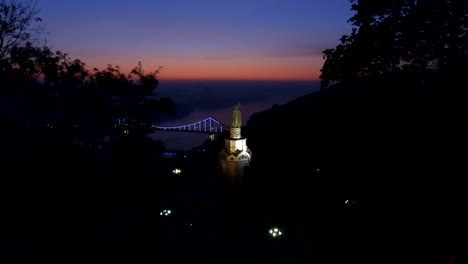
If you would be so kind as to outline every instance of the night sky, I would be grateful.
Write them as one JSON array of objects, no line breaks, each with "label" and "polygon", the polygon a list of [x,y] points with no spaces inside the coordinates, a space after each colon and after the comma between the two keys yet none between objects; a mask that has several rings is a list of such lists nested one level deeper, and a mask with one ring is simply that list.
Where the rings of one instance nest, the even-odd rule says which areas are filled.
[{"label": "night sky", "polygon": [[[340,36],[351,33],[351,26],[346,22],[353,14],[348,0],[313,1],[309,0],[242,0],[238,1],[216,0],[174,0],[168,1],[146,0],[127,1],[93,0],[39,0],[39,16],[43,19],[47,38],[47,44],[51,49],[66,52],[73,59],[81,59],[90,70],[94,68],[104,69],[107,64],[120,67],[123,73],[127,73],[140,61],[145,71],[153,71],[162,66],[157,78],[161,81],[157,91],[158,96],[169,96],[176,104],[177,116],[167,119],[158,120],[158,125],[182,125],[195,122],[211,116],[228,124],[233,105],[241,102],[244,126],[252,114],[269,108],[275,104],[282,104],[318,89],[317,81],[324,61],[322,51],[337,46]],[[164,141],[167,148],[188,149],[198,145],[206,139],[206,135],[181,133],[164,133],[156,132],[153,137]],[[242,84],[236,81],[249,81]]]},{"label": "night sky", "polygon": [[317,80],[324,60],[321,53],[324,49],[335,47],[342,35],[351,32],[346,20],[352,15],[349,2],[345,0],[312,1],[308,0],[243,0],[237,1],[203,0],[174,0],[168,1],[146,0],[127,1],[93,0],[44,0],[39,2],[40,15],[43,19],[47,33],[47,45],[53,49],[68,53],[71,57],[80,59],[90,68],[96,67],[102,69],[108,64],[119,65],[124,73],[141,61],[145,70],[154,70],[162,66],[159,78],[163,80]]}]

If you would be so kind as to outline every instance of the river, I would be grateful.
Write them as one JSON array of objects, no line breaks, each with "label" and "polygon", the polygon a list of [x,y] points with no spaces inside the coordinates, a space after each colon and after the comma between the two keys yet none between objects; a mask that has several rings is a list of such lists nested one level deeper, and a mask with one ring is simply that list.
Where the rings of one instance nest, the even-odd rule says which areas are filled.
[{"label": "river", "polygon": [[[158,124],[162,126],[173,126],[193,123],[211,116],[225,124],[229,124],[232,110],[235,104],[241,103],[242,121],[244,126],[253,113],[271,108],[275,104],[283,104],[301,96],[318,90],[319,86],[318,82],[310,81],[236,81],[162,81],[158,87],[158,96],[165,97],[170,97],[176,106],[177,115],[172,118],[163,116]],[[208,135],[204,134],[168,132],[156,131],[151,137],[162,140],[165,144],[166,148],[177,150],[189,150],[201,144],[208,139]]]}]

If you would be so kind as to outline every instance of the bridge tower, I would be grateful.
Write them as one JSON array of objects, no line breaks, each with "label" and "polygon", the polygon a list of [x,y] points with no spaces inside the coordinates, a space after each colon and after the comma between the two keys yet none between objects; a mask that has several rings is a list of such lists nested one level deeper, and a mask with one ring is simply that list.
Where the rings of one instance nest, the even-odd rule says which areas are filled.
[{"label": "bridge tower", "polygon": [[247,139],[242,137],[241,130],[242,123],[241,118],[240,105],[236,104],[233,110],[229,137],[224,139],[224,147],[219,154],[219,165],[220,171],[224,179],[228,181],[231,184],[241,183],[244,178],[246,168],[250,165],[252,153],[248,147],[246,141]]}]

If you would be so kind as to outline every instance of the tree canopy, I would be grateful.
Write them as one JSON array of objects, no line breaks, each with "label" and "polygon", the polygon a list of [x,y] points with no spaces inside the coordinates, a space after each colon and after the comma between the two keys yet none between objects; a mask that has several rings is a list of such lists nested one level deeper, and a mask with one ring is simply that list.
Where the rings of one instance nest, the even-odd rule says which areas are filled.
[{"label": "tree canopy", "polygon": [[348,21],[352,26],[352,32],[348,35],[343,35],[340,39],[340,44],[333,48],[323,51],[325,61],[320,76],[322,89],[329,87],[332,83],[350,80],[357,77],[392,72],[421,72],[433,70],[455,71],[467,63],[468,51],[468,10],[466,2],[461,0],[387,0],[383,1],[361,0],[350,0],[351,8],[355,13]]},{"label": "tree canopy", "polygon": [[28,42],[34,42],[40,39],[43,32],[42,19],[37,16],[39,12],[37,5],[37,0],[0,0],[0,59],[1,59],[8,55],[8,51],[15,46],[19,46]]},{"label": "tree canopy", "polygon": [[156,92],[159,82],[157,78],[159,68],[151,72],[145,72],[141,64],[137,64],[129,74],[123,74],[118,66],[109,65],[103,70],[96,69],[88,70],[84,62],[78,59],[71,59],[68,54],[58,51],[53,51],[45,45],[39,46],[34,41],[37,36],[32,34],[38,28],[32,24],[41,20],[36,18],[35,2],[27,2],[16,0],[0,0],[0,122],[12,133],[1,139],[12,142],[14,149],[16,144],[25,139],[13,136],[26,133],[37,141],[44,141],[44,147],[50,147],[51,141],[61,145],[70,145],[70,149],[85,149],[100,153],[111,158],[140,158],[145,155],[150,155],[152,151],[161,151],[162,145],[151,140],[147,135],[153,131],[152,125],[162,114],[175,115],[174,103],[168,98],[158,98]]}]

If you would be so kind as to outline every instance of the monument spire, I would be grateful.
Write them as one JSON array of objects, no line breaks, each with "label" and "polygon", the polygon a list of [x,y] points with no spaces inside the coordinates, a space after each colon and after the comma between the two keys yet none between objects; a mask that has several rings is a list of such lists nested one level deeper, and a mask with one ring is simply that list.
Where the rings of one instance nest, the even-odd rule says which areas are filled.
[{"label": "monument spire", "polygon": [[246,143],[246,138],[241,137],[242,118],[241,120],[240,102],[234,106],[232,114],[231,124],[230,131],[230,137],[225,139],[225,145],[223,150],[219,154],[219,163],[222,174],[228,181],[232,183],[241,181],[244,176],[245,168],[250,165],[251,156],[251,152]]},{"label": "monument spire", "polygon": [[242,122],[240,108],[240,104],[239,102],[236,106],[235,104],[232,114],[231,124],[230,133],[230,137],[234,139],[240,139],[241,137],[241,130]]}]

